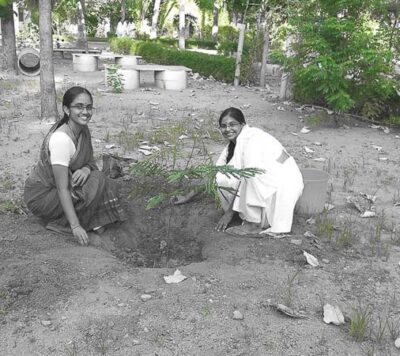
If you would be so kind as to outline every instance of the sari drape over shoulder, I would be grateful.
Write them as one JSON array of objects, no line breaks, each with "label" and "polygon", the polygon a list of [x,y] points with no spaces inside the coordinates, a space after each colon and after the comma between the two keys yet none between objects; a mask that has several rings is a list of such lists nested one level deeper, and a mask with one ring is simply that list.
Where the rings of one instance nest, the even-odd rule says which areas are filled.
[{"label": "sari drape over shoulder", "polygon": [[[93,158],[93,151],[89,129],[86,125],[81,132],[76,147],[76,151],[71,160],[68,168],[70,181],[73,173],[84,166],[90,168],[91,172],[86,182],[82,186],[72,188],[71,182],[69,186],[75,210],[82,227],[88,230],[114,222],[126,220],[126,203],[121,201],[118,183],[105,176],[98,168]],[[54,222],[62,226],[69,226],[60,201],[50,160],[49,141],[51,134],[57,130],[63,123],[57,122],[50,130],[42,144],[39,161],[32,171],[25,184],[24,199],[27,206],[32,213],[47,222]]]},{"label": "sari drape over shoulder", "polygon": [[[291,231],[295,205],[303,190],[303,181],[301,173],[294,159],[290,156],[281,164],[279,158],[285,150],[279,141],[269,134],[257,128],[253,128],[245,125],[237,138],[234,154],[230,161],[226,162],[229,147],[225,147],[215,165],[223,165],[228,164],[238,169],[249,168],[260,168],[265,172],[254,176],[255,177],[238,179],[218,173],[216,177],[217,184],[220,188],[219,192],[222,207],[226,210],[234,198],[233,210],[239,212],[240,217],[249,222],[265,224],[266,219],[271,227],[271,232],[282,233]],[[231,191],[237,191],[236,195]]]}]

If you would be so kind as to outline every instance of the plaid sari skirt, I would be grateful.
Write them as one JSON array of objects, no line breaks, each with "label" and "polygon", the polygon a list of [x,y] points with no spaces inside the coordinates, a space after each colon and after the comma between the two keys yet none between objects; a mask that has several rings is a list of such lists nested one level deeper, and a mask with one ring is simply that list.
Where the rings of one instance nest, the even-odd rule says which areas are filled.
[{"label": "plaid sari skirt", "polygon": [[[128,204],[120,198],[119,186],[117,182],[105,176],[102,172],[96,170],[91,172],[87,181],[83,186],[73,189],[71,193],[75,210],[80,222],[81,226],[87,230],[119,221],[123,221],[127,219],[126,209]],[[26,205],[33,214],[43,219],[46,223],[53,222],[62,226],[69,226],[68,222],[66,218],[58,195],[57,188],[53,186],[44,186],[42,182],[33,180],[29,177],[25,185],[24,197]]]}]

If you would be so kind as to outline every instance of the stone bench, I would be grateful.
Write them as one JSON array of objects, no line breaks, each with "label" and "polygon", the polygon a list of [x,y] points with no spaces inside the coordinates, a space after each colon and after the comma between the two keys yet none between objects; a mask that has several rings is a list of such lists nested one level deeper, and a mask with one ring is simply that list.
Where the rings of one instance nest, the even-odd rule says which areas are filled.
[{"label": "stone bench", "polygon": [[[121,68],[117,70],[122,76],[124,89],[136,89],[140,87],[140,73],[144,71],[150,71],[154,72],[154,80],[156,87],[169,90],[181,90],[187,88],[187,73],[191,71],[191,69],[183,66],[157,65],[158,64],[144,64],[140,65],[133,65],[128,68]],[[107,66],[105,66],[105,82],[107,86]]]},{"label": "stone bench", "polygon": [[139,60],[143,58],[141,56],[133,55],[128,55],[116,54],[109,52],[106,53],[104,52],[100,55],[100,59],[109,59],[114,60],[114,63],[121,66],[123,68],[129,68],[132,66],[134,66],[139,64]]},{"label": "stone bench", "polygon": [[93,72],[98,70],[98,63],[100,54],[80,53],[72,53],[73,71],[82,72]]},{"label": "stone bench", "polygon": [[109,53],[104,54],[78,53],[73,53],[73,70],[80,72],[90,72],[97,71],[99,66],[99,59],[114,59],[115,64],[119,65],[123,68],[130,68],[138,65],[138,60],[142,58],[141,56],[129,55],[121,55]]},{"label": "stone bench", "polygon": [[187,73],[191,71],[191,69],[183,66],[161,65],[155,64],[147,64],[143,65],[132,66],[130,69],[131,70],[137,71],[140,79],[140,73],[144,71],[149,71],[154,72],[154,80],[156,87],[163,89],[172,90],[181,90],[187,88]]},{"label": "stone bench", "polygon": [[101,50],[97,49],[88,49],[70,48],[55,48],[54,50],[53,48],[53,53],[61,53],[62,58],[65,58],[64,54],[66,53],[70,53],[72,55],[75,53],[81,53],[100,54],[101,52]]}]

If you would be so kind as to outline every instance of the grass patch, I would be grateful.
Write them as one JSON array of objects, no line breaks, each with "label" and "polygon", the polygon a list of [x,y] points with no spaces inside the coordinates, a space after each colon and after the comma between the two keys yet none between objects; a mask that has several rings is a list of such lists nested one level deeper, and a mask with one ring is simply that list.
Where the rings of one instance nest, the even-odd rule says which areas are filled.
[{"label": "grass patch", "polygon": [[363,341],[366,335],[367,328],[370,322],[371,314],[371,310],[369,306],[363,306],[360,304],[353,309],[349,330],[349,334],[355,341],[359,342]]},{"label": "grass patch", "polygon": [[0,201],[0,213],[6,214],[7,213],[15,214],[20,215],[25,215],[25,212],[22,208],[20,204],[11,199],[7,199],[3,201]]}]

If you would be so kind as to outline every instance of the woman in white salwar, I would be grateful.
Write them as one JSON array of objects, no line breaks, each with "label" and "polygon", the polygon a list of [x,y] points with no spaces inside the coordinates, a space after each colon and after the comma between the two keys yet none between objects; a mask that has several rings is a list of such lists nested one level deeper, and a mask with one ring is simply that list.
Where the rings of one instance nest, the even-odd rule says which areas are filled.
[{"label": "woman in white salwar", "polygon": [[[220,198],[224,213],[215,228],[220,231],[225,231],[237,235],[252,235],[268,228],[267,233],[287,233],[291,231],[295,205],[303,190],[303,181],[301,173],[295,161],[277,139],[260,129],[247,126],[243,113],[238,108],[228,108],[220,115],[219,124],[222,135],[230,141],[222,152],[215,165],[229,165],[239,169],[250,168],[258,168],[264,171],[252,177],[238,179],[218,173],[216,177],[216,182],[219,188]],[[236,211],[243,221],[242,225],[227,228]]]},{"label": "woman in white salwar", "polygon": [[[216,163],[217,166],[228,165],[238,169],[257,168],[263,171],[249,178],[237,178],[220,173],[216,174],[216,182],[219,189],[219,196],[224,213],[216,225],[216,230],[225,231],[231,234],[243,236],[247,235],[252,236],[264,231],[269,234],[279,234],[291,232],[294,209],[297,201],[301,195],[304,187],[302,175],[294,159],[287,152],[280,142],[272,136],[260,129],[248,126],[241,110],[232,107],[223,111],[219,119],[219,125],[222,134],[229,142],[222,152]],[[181,204],[190,200],[196,193],[192,190],[188,195],[175,198],[174,204]],[[243,224],[229,227],[236,213],[240,216]]]}]

